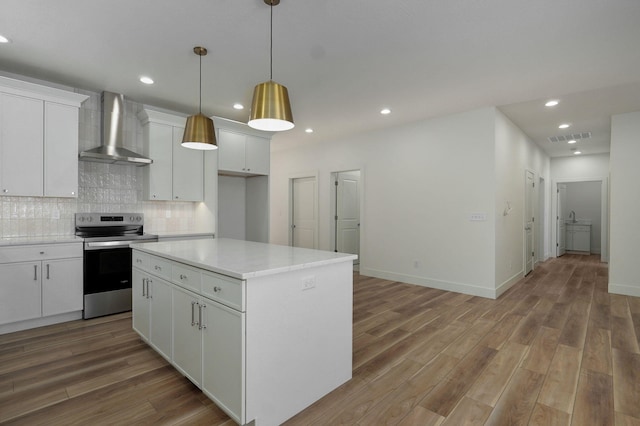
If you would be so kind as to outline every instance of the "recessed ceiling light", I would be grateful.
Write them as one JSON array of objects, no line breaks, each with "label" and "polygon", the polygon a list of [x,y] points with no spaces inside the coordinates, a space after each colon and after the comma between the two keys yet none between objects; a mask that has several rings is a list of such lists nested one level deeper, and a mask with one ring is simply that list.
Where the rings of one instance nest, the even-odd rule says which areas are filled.
[{"label": "recessed ceiling light", "polygon": [[239,103],[235,103],[233,106],[234,109],[239,110],[243,110],[244,108],[244,106],[243,105]]},{"label": "recessed ceiling light", "polygon": [[312,133],[315,131],[311,128],[308,128],[304,130],[306,131],[304,132],[308,133]]},{"label": "recessed ceiling light", "polygon": [[581,151],[574,151],[574,155],[578,155],[581,154]]},{"label": "recessed ceiling light", "polygon": [[388,108],[383,108],[380,112],[380,114],[385,115],[387,115],[391,113],[391,110]]},{"label": "recessed ceiling light", "polygon": [[145,84],[149,85],[154,84],[154,80],[151,78],[147,76],[141,76],[139,79],[139,81]]},{"label": "recessed ceiling light", "polygon": [[575,144],[577,141],[574,139],[569,140],[567,143],[570,144]]},{"label": "recessed ceiling light", "polygon": [[0,36],[0,43],[9,43],[10,41],[9,39],[1,35]]},{"label": "recessed ceiling light", "polygon": [[564,123],[560,125],[557,127],[561,129],[565,129],[571,126],[569,125],[571,124],[566,123]]},{"label": "recessed ceiling light", "polygon": [[558,105],[559,101],[557,100],[550,100],[544,104],[546,105],[544,106],[548,107],[552,107]]}]

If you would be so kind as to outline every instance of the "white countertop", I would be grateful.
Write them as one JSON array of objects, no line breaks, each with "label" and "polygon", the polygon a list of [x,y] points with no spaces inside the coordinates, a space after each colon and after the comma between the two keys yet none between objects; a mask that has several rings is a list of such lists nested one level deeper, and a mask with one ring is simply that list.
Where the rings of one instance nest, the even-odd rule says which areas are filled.
[{"label": "white countertop", "polygon": [[153,234],[157,235],[159,239],[166,238],[164,239],[191,238],[201,237],[204,238],[214,238],[214,232],[193,232],[171,231],[165,231],[160,233],[150,232]]},{"label": "white countertop", "polygon": [[336,263],[357,260],[357,255],[292,247],[230,239],[222,238],[218,239],[204,239],[184,241],[174,241],[132,244],[132,248],[221,274],[240,279],[245,279]]},{"label": "white countertop", "polygon": [[73,235],[54,235],[50,236],[32,236],[16,237],[0,238],[0,246],[26,245],[45,244],[52,244],[75,243],[82,243],[84,239]]}]

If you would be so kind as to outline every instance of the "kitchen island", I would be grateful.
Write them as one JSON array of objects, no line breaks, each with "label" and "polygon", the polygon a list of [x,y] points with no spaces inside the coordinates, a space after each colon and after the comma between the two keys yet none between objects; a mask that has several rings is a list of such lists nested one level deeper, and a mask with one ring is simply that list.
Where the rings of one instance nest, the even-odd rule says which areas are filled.
[{"label": "kitchen island", "polygon": [[234,420],[240,424],[271,425],[280,424],[350,379],[352,372],[352,275],[354,255],[227,239],[197,240],[133,244],[133,327],[144,340],[198,387]]}]

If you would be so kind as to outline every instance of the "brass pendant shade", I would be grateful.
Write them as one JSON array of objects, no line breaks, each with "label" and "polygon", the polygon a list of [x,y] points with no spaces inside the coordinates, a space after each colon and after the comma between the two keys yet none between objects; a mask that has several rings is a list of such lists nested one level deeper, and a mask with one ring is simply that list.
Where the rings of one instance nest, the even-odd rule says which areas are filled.
[{"label": "brass pendant shade", "polygon": [[214,150],[218,148],[215,136],[213,121],[208,117],[204,116],[201,112],[202,86],[202,56],[207,55],[207,48],[196,46],[193,50],[195,54],[200,55],[200,89],[199,93],[200,97],[199,109],[199,113],[188,117],[186,123],[181,146],[188,148],[202,150]]},{"label": "brass pendant shade", "polygon": [[186,123],[182,142],[182,146],[187,148],[205,150],[213,150],[218,148],[216,142],[214,127],[212,119],[200,113],[199,114],[188,117]]},{"label": "brass pendant shade", "polygon": [[292,129],[294,125],[287,87],[270,80],[259,84],[255,86],[248,125],[253,128],[268,131],[283,131]]},{"label": "brass pendant shade", "polygon": [[286,87],[272,80],[273,68],[273,7],[279,4],[281,0],[264,0],[265,3],[270,6],[270,80],[255,86],[248,125],[253,128],[265,131],[283,131],[292,129],[295,125],[293,119],[289,98],[288,91]]}]

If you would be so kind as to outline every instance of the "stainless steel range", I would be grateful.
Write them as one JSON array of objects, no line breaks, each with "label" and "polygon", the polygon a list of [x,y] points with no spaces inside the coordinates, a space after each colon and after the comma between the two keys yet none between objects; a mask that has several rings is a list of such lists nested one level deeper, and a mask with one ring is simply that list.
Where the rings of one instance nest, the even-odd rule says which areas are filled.
[{"label": "stainless steel range", "polygon": [[75,235],[84,238],[84,319],[128,311],[132,308],[131,282],[131,250],[129,245],[134,242],[143,242],[157,241],[157,236],[144,233],[144,215],[140,213],[75,213]]}]

